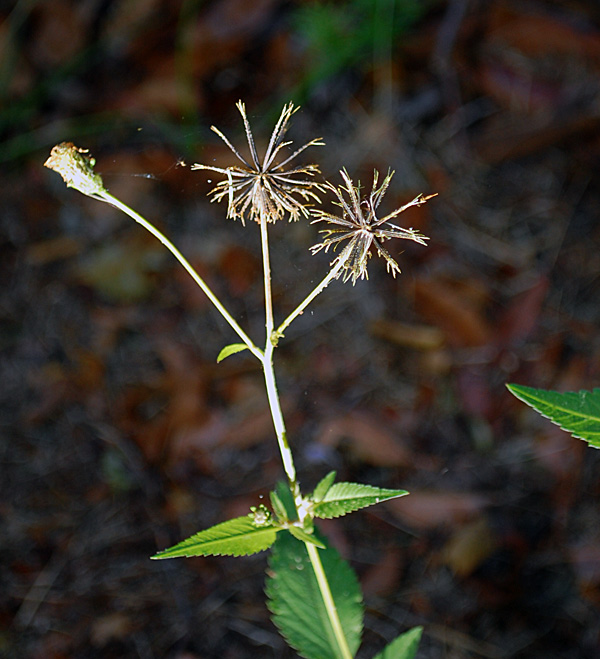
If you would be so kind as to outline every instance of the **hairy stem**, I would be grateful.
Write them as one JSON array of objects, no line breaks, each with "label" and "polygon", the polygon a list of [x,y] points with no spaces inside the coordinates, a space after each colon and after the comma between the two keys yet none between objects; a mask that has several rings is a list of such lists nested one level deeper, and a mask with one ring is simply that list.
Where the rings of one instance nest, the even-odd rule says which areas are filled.
[{"label": "hairy stem", "polygon": [[116,207],[136,221],[159,240],[171,253],[180,263],[213,304],[223,317],[237,334],[252,353],[261,361],[263,360],[263,353],[252,341],[227,310],[201,277],[194,269],[189,262],[168,238],[153,225],[132,209],[106,191],[101,192],[103,193],[98,193],[97,198],[106,202]]}]

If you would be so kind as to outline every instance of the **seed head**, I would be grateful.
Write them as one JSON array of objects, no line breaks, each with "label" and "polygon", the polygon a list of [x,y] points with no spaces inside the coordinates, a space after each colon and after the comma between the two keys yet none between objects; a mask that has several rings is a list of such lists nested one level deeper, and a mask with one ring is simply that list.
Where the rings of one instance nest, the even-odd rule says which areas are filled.
[{"label": "seed head", "polygon": [[360,183],[354,185],[346,170],[342,169],[340,173],[346,185],[336,187],[328,181],[325,186],[336,195],[338,201],[332,202],[343,210],[340,216],[320,210],[313,210],[314,222],[325,222],[335,227],[321,230],[326,239],[311,248],[313,255],[323,249],[326,253],[332,245],[334,250],[345,240],[349,241],[331,265],[340,267],[338,277],[343,274],[343,282],[351,279],[354,286],[358,278],[368,278],[367,263],[373,247],[386,261],[387,270],[395,277],[401,270],[397,263],[383,246],[383,242],[392,238],[407,239],[425,245],[428,238],[411,228],[405,229],[389,222],[395,217],[411,206],[420,206],[435,195],[424,196],[420,194],[411,201],[380,219],[377,216],[377,210],[388,188],[394,172],[390,170],[378,188],[379,173],[374,170],[372,189],[370,194],[361,199]]},{"label": "seed head", "polygon": [[276,162],[279,152],[293,142],[283,141],[291,116],[299,109],[291,103],[285,105],[273,131],[262,162],[259,159],[253,135],[247,118],[244,104],[239,100],[237,107],[242,117],[250,153],[250,159],[244,157],[219,129],[213,126],[211,128],[226,144],[242,164],[223,168],[199,164],[193,165],[191,169],[204,169],[224,174],[227,178],[219,183],[211,192],[213,202],[228,201],[227,217],[234,219],[240,218],[243,224],[247,217],[258,222],[264,217],[270,222],[274,222],[289,214],[289,220],[298,220],[301,214],[306,217],[310,214],[306,205],[313,201],[320,202],[314,190],[323,190],[324,186],[307,177],[311,177],[320,172],[318,166],[314,164],[303,166],[290,166],[291,161],[309,146],[325,144],[318,138],[310,141],[295,151],[281,162]]}]

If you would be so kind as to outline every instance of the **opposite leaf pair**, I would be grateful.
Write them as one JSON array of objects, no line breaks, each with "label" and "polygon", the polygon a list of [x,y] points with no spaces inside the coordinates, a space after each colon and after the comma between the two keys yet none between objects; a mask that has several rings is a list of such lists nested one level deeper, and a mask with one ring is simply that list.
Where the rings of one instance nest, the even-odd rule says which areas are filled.
[{"label": "opposite leaf pair", "polygon": [[362,484],[344,482],[334,483],[336,472],[332,471],[320,481],[312,494],[303,498],[300,508],[304,519],[298,519],[292,495],[287,485],[280,483],[270,496],[275,516],[271,515],[263,505],[253,509],[248,515],[232,519],[195,534],[187,539],[154,555],[152,559],[216,555],[240,556],[253,554],[268,549],[275,542],[278,532],[287,531],[302,542],[308,542],[320,548],[326,547],[314,534],[313,518],[329,519],[342,516],[360,509],[394,498],[406,495],[407,491],[384,489]]}]

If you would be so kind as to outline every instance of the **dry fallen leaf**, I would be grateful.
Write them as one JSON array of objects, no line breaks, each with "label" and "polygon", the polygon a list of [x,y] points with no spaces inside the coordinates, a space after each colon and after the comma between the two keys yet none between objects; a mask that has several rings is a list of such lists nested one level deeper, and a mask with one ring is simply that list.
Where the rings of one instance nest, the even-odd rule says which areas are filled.
[{"label": "dry fallen leaf", "polygon": [[102,647],[114,640],[120,640],[131,633],[132,625],[132,621],[128,616],[121,612],[109,613],[96,619],[92,624],[90,634],[92,644],[97,647]]},{"label": "dry fallen leaf", "polygon": [[489,503],[488,499],[481,495],[473,493],[443,492],[416,492],[412,491],[410,495],[386,502],[387,507],[406,524],[416,529],[425,530],[444,525],[452,525],[464,522],[478,515]]},{"label": "dry fallen leaf", "polygon": [[493,552],[497,544],[493,533],[484,517],[479,517],[471,522],[456,529],[444,548],[442,554],[442,561],[450,567],[458,577],[467,577]]},{"label": "dry fallen leaf", "polygon": [[437,326],[444,331],[447,342],[452,346],[459,347],[472,347],[486,345],[490,341],[492,334],[491,330],[484,316],[483,301],[466,295],[464,287],[437,279],[430,278],[416,280],[414,284],[415,307],[418,313],[429,322]]},{"label": "dry fallen leaf", "polygon": [[389,467],[396,466],[409,466],[415,463],[410,450],[403,445],[401,435],[385,428],[379,416],[363,412],[352,412],[345,415],[334,418],[323,425],[318,435],[318,442],[329,447],[337,447],[344,441],[348,442],[350,453],[358,460],[372,465]]}]

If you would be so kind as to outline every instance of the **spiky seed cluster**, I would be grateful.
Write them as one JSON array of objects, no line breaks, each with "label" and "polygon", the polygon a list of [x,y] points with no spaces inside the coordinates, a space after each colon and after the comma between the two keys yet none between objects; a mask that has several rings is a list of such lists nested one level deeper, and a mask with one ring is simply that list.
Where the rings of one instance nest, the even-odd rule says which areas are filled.
[{"label": "spiky seed cluster", "polygon": [[68,187],[72,187],[89,196],[96,196],[105,191],[101,176],[94,172],[95,159],[88,155],[88,150],[77,147],[71,142],[62,142],[52,148],[50,157],[45,161],[44,166],[60,174]]},{"label": "spiky seed cluster", "polygon": [[331,246],[335,250],[342,241],[349,241],[331,265],[340,267],[338,277],[343,274],[343,281],[352,280],[353,286],[358,279],[368,278],[367,263],[373,247],[386,261],[387,270],[394,276],[401,271],[397,263],[383,246],[384,241],[394,238],[407,239],[425,245],[428,238],[415,230],[402,228],[389,221],[411,206],[420,206],[435,195],[425,196],[421,194],[411,201],[380,219],[377,216],[377,210],[388,188],[394,172],[390,170],[379,187],[379,174],[375,169],[371,193],[361,200],[360,183],[355,185],[344,168],[340,173],[346,185],[336,187],[327,181],[326,187],[336,195],[338,201],[333,203],[342,209],[342,215],[336,215],[320,210],[313,210],[312,214],[316,219],[312,223],[325,222],[336,227],[324,229],[319,233],[325,234],[325,239],[311,248],[313,255],[323,249],[326,253]]},{"label": "spiky seed cluster", "polygon": [[[192,165],[192,170],[204,169],[224,174],[227,178],[219,183],[211,192],[213,203],[228,199],[228,208],[227,217],[234,219],[240,218],[243,224],[246,217],[259,222],[262,216],[270,222],[274,222],[289,214],[289,220],[298,220],[301,215],[307,217],[309,213],[307,205],[314,201],[321,202],[313,190],[323,190],[324,186],[306,177],[311,177],[320,172],[318,166],[314,164],[303,166],[290,167],[290,162],[311,145],[324,145],[320,138],[314,139],[299,148],[278,164],[276,158],[281,150],[293,142],[283,141],[291,116],[299,109],[291,103],[285,105],[273,131],[262,162],[260,161],[251,129],[246,114],[245,105],[239,100],[237,107],[243,120],[251,158],[246,160],[218,128],[210,127],[225,143],[241,162],[242,166],[238,165],[222,168],[199,164]],[[297,200],[296,195],[302,198]]]}]

